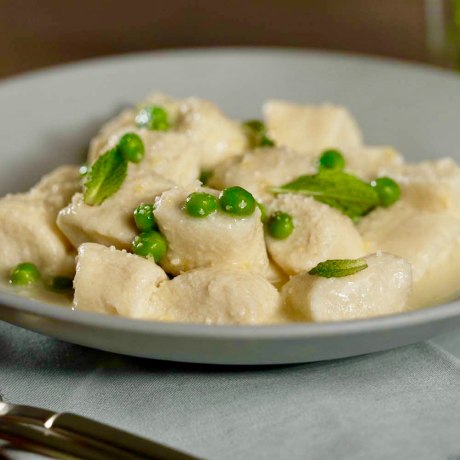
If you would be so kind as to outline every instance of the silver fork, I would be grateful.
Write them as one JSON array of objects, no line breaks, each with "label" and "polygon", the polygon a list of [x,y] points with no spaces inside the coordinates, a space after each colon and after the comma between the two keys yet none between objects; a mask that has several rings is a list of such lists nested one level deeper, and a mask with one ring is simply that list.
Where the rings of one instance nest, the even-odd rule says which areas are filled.
[{"label": "silver fork", "polygon": [[0,438],[8,442],[14,447],[55,458],[65,460],[110,460],[121,459],[132,460],[153,459],[176,460],[188,460],[197,458],[174,449],[87,418],[70,413],[57,413],[49,410],[23,405],[18,405],[0,401]]}]

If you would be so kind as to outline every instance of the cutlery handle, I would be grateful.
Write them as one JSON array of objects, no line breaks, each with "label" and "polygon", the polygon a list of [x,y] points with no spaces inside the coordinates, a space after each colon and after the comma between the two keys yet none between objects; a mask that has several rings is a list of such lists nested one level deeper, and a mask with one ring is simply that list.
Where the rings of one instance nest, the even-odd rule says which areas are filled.
[{"label": "cutlery handle", "polygon": [[122,457],[114,457],[89,447],[74,440],[64,437],[45,432],[34,427],[13,423],[14,422],[0,420],[0,438],[8,442],[12,445],[21,450],[27,451],[61,460],[109,460]]},{"label": "cutlery handle", "polygon": [[78,437],[83,440],[87,439],[125,451],[133,456],[141,459],[176,460],[189,460],[197,458],[155,442],[136,436],[124,431],[92,420],[81,416],[70,413],[61,413],[53,416],[45,423],[46,427],[58,433],[67,434]]},{"label": "cutlery handle", "polygon": [[70,413],[56,413],[51,411],[30,406],[17,405],[0,401],[0,439],[4,439],[13,444],[37,453],[44,453],[60,459],[117,460],[147,460],[151,459],[168,460],[188,460],[197,458],[177,450],[82,416]]}]

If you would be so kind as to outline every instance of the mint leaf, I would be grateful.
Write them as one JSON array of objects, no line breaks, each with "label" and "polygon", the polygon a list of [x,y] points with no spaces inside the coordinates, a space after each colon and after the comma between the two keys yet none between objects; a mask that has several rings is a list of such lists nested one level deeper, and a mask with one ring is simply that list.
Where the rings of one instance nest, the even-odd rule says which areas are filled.
[{"label": "mint leaf", "polygon": [[337,209],[352,219],[356,219],[366,214],[374,208],[379,205],[379,197],[377,192],[371,185],[352,175],[338,171],[323,170],[314,175],[304,175],[291,182],[280,187],[274,188],[270,191],[277,194],[284,193],[298,193],[310,196],[319,201]]},{"label": "mint leaf", "polygon": [[320,263],[315,267],[308,272],[310,275],[314,275],[327,278],[336,277],[343,277],[348,276],[361,271],[367,268],[368,266],[365,259],[360,258],[358,259],[337,259],[327,260]]},{"label": "mint leaf", "polygon": [[102,154],[90,168],[85,178],[84,185],[84,202],[91,206],[102,204],[105,200],[117,192],[121,186],[126,177],[128,164],[117,147],[116,147]]},{"label": "mint leaf", "polygon": [[243,122],[243,127],[246,132],[247,137],[251,148],[264,147],[273,147],[275,144],[273,140],[268,137],[266,127],[262,121],[258,120],[250,120]]}]

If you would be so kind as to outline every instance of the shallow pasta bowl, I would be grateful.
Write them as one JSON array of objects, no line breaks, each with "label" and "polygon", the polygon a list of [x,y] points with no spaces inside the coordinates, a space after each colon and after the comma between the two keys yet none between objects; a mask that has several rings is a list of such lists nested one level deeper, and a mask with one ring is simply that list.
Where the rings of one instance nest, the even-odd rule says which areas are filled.
[{"label": "shallow pasta bowl", "polygon": [[[81,162],[88,140],[94,135],[101,123],[125,106],[139,100],[154,88],[181,97],[194,95],[212,99],[231,115],[246,119],[258,116],[263,101],[270,97],[317,103],[327,101],[346,105],[361,124],[367,144],[392,144],[412,161],[449,155],[460,161],[458,146],[458,112],[460,105],[460,78],[448,72],[386,60],[325,53],[262,49],[216,49],[140,54],[85,62],[35,73],[4,81],[0,86],[0,105],[2,140],[0,155],[0,194],[28,189],[43,174],[59,164]],[[226,364],[279,364],[331,359],[378,351],[420,341],[460,324],[460,301],[403,314],[365,320],[336,323],[236,327],[150,322],[76,311],[63,307],[27,299],[0,288],[0,319],[63,340],[87,346],[130,355],[187,362]]]}]

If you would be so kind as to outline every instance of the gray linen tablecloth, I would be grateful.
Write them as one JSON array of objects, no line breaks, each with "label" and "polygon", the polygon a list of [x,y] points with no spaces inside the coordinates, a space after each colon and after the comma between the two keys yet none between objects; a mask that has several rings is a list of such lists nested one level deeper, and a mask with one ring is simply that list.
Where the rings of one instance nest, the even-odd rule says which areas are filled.
[{"label": "gray linen tablecloth", "polygon": [[126,357],[98,351],[60,342],[1,322],[0,327],[0,390],[5,400],[63,411],[76,412],[173,446],[205,458],[218,459],[438,459],[460,460],[460,332],[450,333],[427,342],[390,351],[348,359],[310,364],[257,368],[189,365]]}]

